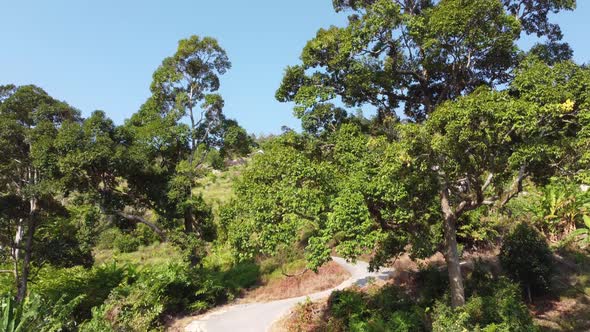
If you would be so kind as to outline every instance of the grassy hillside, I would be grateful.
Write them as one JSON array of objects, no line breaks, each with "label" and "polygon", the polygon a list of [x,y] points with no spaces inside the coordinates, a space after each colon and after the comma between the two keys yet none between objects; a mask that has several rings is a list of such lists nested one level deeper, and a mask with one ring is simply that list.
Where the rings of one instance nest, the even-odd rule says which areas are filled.
[{"label": "grassy hillside", "polygon": [[245,165],[230,166],[227,170],[221,171],[214,171],[204,178],[199,181],[200,186],[194,192],[202,194],[204,199],[207,203],[212,205],[215,209],[232,198],[233,194],[232,187],[234,182],[241,174],[245,166]]}]

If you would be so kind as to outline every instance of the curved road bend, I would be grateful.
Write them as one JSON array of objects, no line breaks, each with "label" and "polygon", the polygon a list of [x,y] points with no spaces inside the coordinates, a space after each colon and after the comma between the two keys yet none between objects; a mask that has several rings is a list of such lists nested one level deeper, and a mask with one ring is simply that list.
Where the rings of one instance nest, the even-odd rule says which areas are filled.
[{"label": "curved road bend", "polygon": [[368,272],[368,263],[359,261],[355,264],[348,263],[344,259],[337,257],[332,257],[332,259],[348,271],[352,276],[337,287],[309,295],[299,297],[260,303],[251,303],[229,306],[202,316],[185,327],[185,332],[258,332],[267,331],[273,323],[290,312],[293,307],[307,299],[315,300],[327,297],[335,290],[340,290],[355,285],[362,286],[366,284],[372,279],[388,279],[394,269],[382,269],[378,272]]}]

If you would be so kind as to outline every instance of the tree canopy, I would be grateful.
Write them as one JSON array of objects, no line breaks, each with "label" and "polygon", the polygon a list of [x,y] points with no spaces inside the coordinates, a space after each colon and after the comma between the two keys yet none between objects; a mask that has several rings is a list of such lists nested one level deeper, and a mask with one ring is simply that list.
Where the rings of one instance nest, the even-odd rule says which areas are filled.
[{"label": "tree canopy", "polygon": [[278,100],[295,102],[294,114],[305,123],[308,118],[324,119],[330,116],[339,118],[340,108],[329,107],[336,101],[350,107],[369,105],[377,109],[381,122],[387,117],[397,118],[401,113],[413,121],[422,121],[441,104],[473,91],[483,84],[491,88],[508,84],[522,55],[516,44],[523,32],[547,38],[547,43],[537,45],[533,51],[548,58],[568,59],[571,55],[569,45],[560,43],[562,35],[558,25],[550,23],[548,13],[563,10],[573,10],[576,1],[528,1],[469,0],[417,1],[370,0],[366,1],[334,1],[335,10],[350,12],[348,26],[320,29],[315,37],[308,42],[301,54],[301,64],[287,67],[282,83],[276,94]]}]

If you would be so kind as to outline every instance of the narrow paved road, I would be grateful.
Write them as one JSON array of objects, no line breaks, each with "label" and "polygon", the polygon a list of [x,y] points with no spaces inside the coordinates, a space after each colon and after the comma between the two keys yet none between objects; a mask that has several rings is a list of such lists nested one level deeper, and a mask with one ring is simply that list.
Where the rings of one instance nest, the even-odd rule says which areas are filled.
[{"label": "narrow paved road", "polygon": [[185,329],[186,332],[263,332],[268,330],[274,322],[288,313],[294,307],[308,298],[315,300],[327,297],[335,290],[340,290],[348,287],[354,284],[362,286],[369,282],[372,279],[387,279],[393,271],[392,269],[382,269],[381,271],[372,273],[368,271],[368,264],[360,261],[355,264],[348,263],[344,259],[337,257],[333,257],[333,260],[339,264],[351,274],[350,278],[334,288],[305,296],[274,301],[270,302],[241,304],[227,307],[210,313],[201,317],[197,320],[192,321]]}]

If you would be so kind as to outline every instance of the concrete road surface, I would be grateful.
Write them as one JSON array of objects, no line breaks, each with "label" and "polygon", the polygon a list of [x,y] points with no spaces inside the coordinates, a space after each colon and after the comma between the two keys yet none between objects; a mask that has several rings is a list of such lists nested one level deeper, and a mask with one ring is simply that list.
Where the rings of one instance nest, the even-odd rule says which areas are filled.
[{"label": "concrete road surface", "polygon": [[388,279],[393,271],[392,269],[382,269],[381,271],[372,273],[368,271],[368,264],[360,261],[355,264],[348,263],[344,259],[337,257],[332,257],[334,261],[338,263],[350,273],[351,277],[336,287],[328,290],[299,297],[261,303],[251,303],[229,306],[205,315],[187,325],[185,329],[186,332],[263,332],[268,330],[274,322],[289,313],[291,309],[308,298],[314,300],[328,297],[332,291],[346,288],[354,284],[362,286],[369,282],[372,279]]}]

